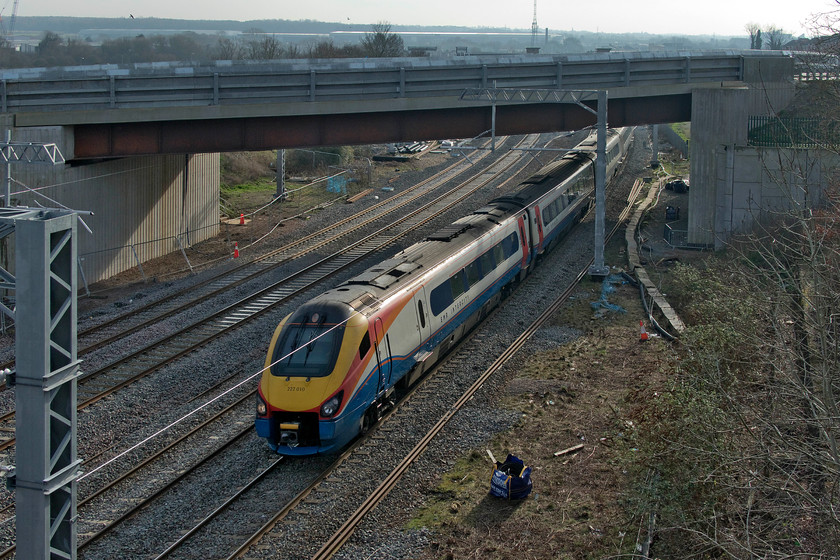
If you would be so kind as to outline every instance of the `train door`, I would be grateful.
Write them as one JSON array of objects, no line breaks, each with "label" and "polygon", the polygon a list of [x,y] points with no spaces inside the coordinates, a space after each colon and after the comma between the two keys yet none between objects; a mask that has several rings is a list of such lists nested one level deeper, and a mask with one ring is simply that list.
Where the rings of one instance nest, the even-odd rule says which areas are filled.
[{"label": "train door", "polygon": [[538,241],[537,253],[542,253],[543,249],[544,239],[544,235],[542,221],[541,211],[539,205],[534,205],[534,216],[536,224],[537,231]]},{"label": "train door", "polygon": [[377,380],[377,399],[381,396],[390,384],[391,373],[393,364],[391,358],[390,346],[387,333],[385,331],[381,318],[377,317],[374,322],[375,338],[375,350],[377,358],[379,376]]},{"label": "train door", "polygon": [[518,226],[519,232],[521,239],[521,245],[523,253],[522,260],[522,267],[523,271],[526,269],[529,261],[529,241],[524,223],[527,214],[519,217],[518,220]]},{"label": "train door", "polygon": [[430,334],[431,329],[430,324],[431,317],[428,308],[428,301],[426,298],[426,294],[425,287],[421,287],[414,297],[415,307],[415,311],[417,315],[417,322],[419,333],[419,343],[422,349]]}]

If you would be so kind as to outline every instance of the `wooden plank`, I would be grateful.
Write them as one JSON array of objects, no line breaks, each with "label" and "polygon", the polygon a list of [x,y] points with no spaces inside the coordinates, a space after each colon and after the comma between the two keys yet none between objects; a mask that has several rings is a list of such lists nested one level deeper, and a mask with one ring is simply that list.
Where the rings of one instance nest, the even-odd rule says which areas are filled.
[{"label": "wooden plank", "polygon": [[346,202],[349,203],[353,203],[373,192],[373,189],[367,189],[363,191],[347,198]]},{"label": "wooden plank", "polygon": [[556,457],[568,454],[574,453],[584,448],[584,444],[579,444],[568,448],[554,453],[555,458]]}]

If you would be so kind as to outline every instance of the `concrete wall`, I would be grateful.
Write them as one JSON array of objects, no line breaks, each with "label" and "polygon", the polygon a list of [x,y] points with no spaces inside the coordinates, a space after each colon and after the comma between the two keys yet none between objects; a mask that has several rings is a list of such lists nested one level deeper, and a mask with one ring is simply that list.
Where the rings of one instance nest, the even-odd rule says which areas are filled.
[{"label": "concrete wall", "polygon": [[659,133],[663,139],[676,149],[682,153],[684,157],[689,157],[689,144],[672,128],[667,124],[657,126]]},{"label": "concrete wall", "polygon": [[[179,242],[185,247],[216,235],[219,230],[219,154],[198,154],[133,157],[79,164],[59,166],[12,164],[12,203],[18,205],[55,207],[61,205],[80,211],[92,211],[93,215],[80,215],[92,232],[79,225],[79,253],[81,269],[88,284],[104,279],[136,266],[138,259],[142,262],[179,250]],[[56,142],[60,149],[61,129],[57,127],[36,129],[14,129],[12,142]]]},{"label": "concrete wall", "polygon": [[728,218],[716,215],[716,209],[728,207],[725,193],[716,191],[718,173],[716,152],[719,146],[746,146],[748,118],[753,115],[773,115],[788,105],[794,96],[793,60],[744,60],[744,83],[729,88],[713,89],[695,89],[692,94],[692,103],[690,156],[691,162],[688,222],[688,243],[720,247],[726,238],[726,224],[730,223]]},{"label": "concrete wall", "polygon": [[756,221],[768,222],[792,210],[815,206],[820,202],[824,188],[835,179],[840,158],[837,154],[815,150],[719,146],[715,152],[717,176],[715,189],[718,193],[716,239],[724,240],[733,234],[750,232]]}]

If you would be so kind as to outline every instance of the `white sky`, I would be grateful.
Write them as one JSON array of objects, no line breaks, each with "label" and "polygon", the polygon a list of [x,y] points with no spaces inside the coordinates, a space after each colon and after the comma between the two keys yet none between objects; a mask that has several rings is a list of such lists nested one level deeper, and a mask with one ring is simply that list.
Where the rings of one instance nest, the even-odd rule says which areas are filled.
[{"label": "white sky", "polygon": [[[136,18],[217,19],[245,20],[264,19],[310,20],[367,24],[385,21],[395,25],[458,25],[478,27],[504,27],[530,30],[533,14],[533,0],[244,0],[115,0],[108,2],[97,0],[19,0],[18,16],[74,16],[127,17],[132,13]],[[538,0],[537,18],[540,29],[615,32],[645,32],[653,34],[686,34],[745,35],[744,26],[751,21],[763,26],[774,25],[795,36],[813,34],[808,22],[813,14],[837,10],[839,0],[578,0],[572,1]],[[4,18],[11,13],[13,0],[0,0]]]}]

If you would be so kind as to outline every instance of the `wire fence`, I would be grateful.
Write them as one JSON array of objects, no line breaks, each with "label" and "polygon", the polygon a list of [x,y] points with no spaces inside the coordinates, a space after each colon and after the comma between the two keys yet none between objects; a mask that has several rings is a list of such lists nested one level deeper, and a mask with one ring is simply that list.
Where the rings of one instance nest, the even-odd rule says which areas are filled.
[{"label": "wire fence", "polygon": [[[192,273],[199,269],[234,258],[234,254],[252,249],[265,240],[289,221],[303,218],[312,211],[329,206],[346,198],[349,170],[343,169],[336,173],[316,179],[302,186],[287,190],[282,197],[275,197],[266,204],[247,213],[241,212],[240,216],[202,227],[190,229],[182,233],[81,253],[78,262],[82,294],[91,295],[90,285],[102,279],[102,270],[121,271],[125,282],[148,282],[150,278],[163,279]],[[337,195],[289,216],[277,220],[265,221],[255,227],[256,217],[280,202],[289,202],[295,195],[313,187],[325,188],[325,192]],[[180,267],[170,258],[165,271],[156,265],[152,271],[150,261],[174,253],[180,253],[182,258]],[[199,243],[220,235],[224,234],[222,254],[218,245],[202,250]],[[237,229],[247,224],[251,227]]]},{"label": "wire fence", "polygon": [[748,145],[761,147],[819,148],[837,144],[838,136],[837,123],[825,119],[811,118],[788,118],[768,116],[750,116],[748,124]]},{"label": "wire fence", "polygon": [[195,254],[194,244],[216,236],[222,230],[219,222],[210,225],[188,230],[183,233],[86,252],[78,255],[79,278],[82,284],[81,288],[86,294],[91,295],[89,282],[99,281],[105,270],[118,270],[122,272],[135,270],[136,279],[146,282],[150,279],[143,265],[156,258],[175,252],[180,252],[184,260],[184,266],[180,268],[171,268],[161,273],[157,270],[155,277],[194,272],[194,265],[188,254],[188,250]]}]

